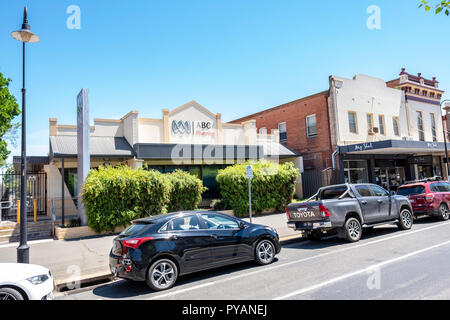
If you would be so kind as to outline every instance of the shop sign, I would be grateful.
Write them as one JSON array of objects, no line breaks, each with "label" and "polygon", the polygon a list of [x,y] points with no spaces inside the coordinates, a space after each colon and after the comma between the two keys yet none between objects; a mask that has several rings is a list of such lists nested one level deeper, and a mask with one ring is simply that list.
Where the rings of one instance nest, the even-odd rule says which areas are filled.
[{"label": "shop sign", "polygon": [[373,149],[373,146],[371,142],[370,143],[366,143],[360,144],[354,146],[355,151],[364,151],[369,149]]},{"label": "shop sign", "polygon": [[173,120],[171,126],[173,134],[188,135],[214,136],[215,134],[213,130],[213,123],[206,121],[182,121]]}]

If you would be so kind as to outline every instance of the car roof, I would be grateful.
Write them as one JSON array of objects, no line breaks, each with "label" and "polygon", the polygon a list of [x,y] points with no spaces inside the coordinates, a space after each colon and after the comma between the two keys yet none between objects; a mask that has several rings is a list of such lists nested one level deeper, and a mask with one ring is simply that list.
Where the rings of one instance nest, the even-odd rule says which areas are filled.
[{"label": "car roof", "polygon": [[154,223],[154,224],[166,222],[167,221],[174,217],[178,216],[182,217],[190,214],[201,213],[208,213],[223,214],[223,213],[215,211],[201,210],[191,210],[189,211],[180,211],[151,216],[139,219],[134,220],[133,222],[137,223],[141,222],[142,223]]}]

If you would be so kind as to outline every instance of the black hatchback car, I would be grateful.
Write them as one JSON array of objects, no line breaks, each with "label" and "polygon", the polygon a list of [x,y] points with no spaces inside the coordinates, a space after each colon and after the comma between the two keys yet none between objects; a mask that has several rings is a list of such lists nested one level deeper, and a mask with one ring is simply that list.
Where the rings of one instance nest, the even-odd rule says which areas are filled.
[{"label": "black hatchback car", "polygon": [[203,270],[246,261],[253,260],[260,265],[270,264],[281,249],[277,232],[272,228],[247,222],[231,216],[217,212],[207,211],[192,211],[188,212],[179,212],[161,215],[137,220],[114,239],[113,247],[110,253],[110,270],[117,277],[139,281],[145,281],[153,290],[158,291],[171,288],[175,283],[178,276]]}]

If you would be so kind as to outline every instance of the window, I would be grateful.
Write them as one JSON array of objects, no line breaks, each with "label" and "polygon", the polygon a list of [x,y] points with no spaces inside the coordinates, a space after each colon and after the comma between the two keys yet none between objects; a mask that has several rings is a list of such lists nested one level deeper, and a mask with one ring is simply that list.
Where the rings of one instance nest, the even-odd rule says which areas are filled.
[{"label": "window", "polygon": [[357,126],[356,113],[351,111],[348,112],[349,129],[351,133],[357,133]]},{"label": "window", "polygon": [[368,176],[367,161],[363,160],[353,160],[355,161],[344,160],[344,168],[345,182],[348,183],[369,183]]},{"label": "window", "polygon": [[267,128],[266,127],[262,127],[261,129],[260,127],[259,133],[265,135],[267,134]]},{"label": "window", "polygon": [[450,192],[450,184],[445,182],[437,182],[439,183],[434,183],[430,184],[430,187],[431,191],[436,192]]},{"label": "window", "polygon": [[432,134],[433,142],[436,142],[437,140],[436,130],[436,126],[435,117],[433,113],[430,113],[431,128]]},{"label": "window", "polygon": [[347,190],[348,189],[347,186],[337,186],[339,187],[334,187],[328,188],[323,190],[321,195],[320,196],[320,200],[333,199],[337,199],[343,195]]},{"label": "window", "polygon": [[207,227],[207,229],[217,230],[220,229],[237,229],[240,227],[239,226],[238,222],[234,219],[230,217],[226,217],[221,215],[215,214],[201,214],[201,216]]},{"label": "window", "polygon": [[428,92],[425,90],[423,90],[423,96],[427,96]]},{"label": "window", "polygon": [[188,216],[176,218],[175,218],[170,221],[162,228],[161,227],[161,231],[180,231],[193,230],[197,230],[201,229],[198,217],[195,215],[192,215]]},{"label": "window", "polygon": [[284,122],[278,124],[278,128],[280,137],[280,141],[286,141],[287,139],[287,132],[286,123]]},{"label": "window", "polygon": [[414,92],[415,94],[419,95],[420,93],[420,89],[415,89]]},{"label": "window", "polygon": [[369,130],[373,129],[374,125],[373,120],[373,114],[368,113],[367,116],[367,120],[368,128]]},{"label": "window", "polygon": [[385,135],[385,126],[384,115],[380,115],[378,116],[379,126],[379,130],[380,134]]},{"label": "window", "polygon": [[316,115],[311,115],[306,117],[307,135],[309,137],[313,137],[317,136],[317,130],[316,119]]},{"label": "window", "polygon": [[421,185],[415,185],[417,186],[403,187],[398,188],[397,193],[399,195],[407,196],[420,194],[424,194],[425,192],[425,187]]},{"label": "window", "polygon": [[375,196],[389,196],[389,192],[381,187],[376,185],[372,185],[370,186]]},{"label": "window", "polygon": [[368,186],[364,185],[359,185],[355,187],[357,191],[360,195],[362,197],[371,197],[372,195],[371,191],[369,190]]},{"label": "window", "polygon": [[420,141],[425,141],[423,126],[423,122],[422,113],[419,111],[417,111],[417,126],[419,138]]},{"label": "window", "polygon": [[399,136],[400,136],[399,123],[399,119],[400,118],[396,117],[391,118],[393,119],[393,123],[394,135]]}]

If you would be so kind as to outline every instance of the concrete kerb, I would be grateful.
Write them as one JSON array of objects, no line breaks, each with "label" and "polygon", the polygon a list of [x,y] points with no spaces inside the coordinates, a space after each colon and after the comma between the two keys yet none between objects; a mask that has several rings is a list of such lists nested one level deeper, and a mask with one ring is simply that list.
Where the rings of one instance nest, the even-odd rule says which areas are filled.
[{"label": "concrete kerb", "polygon": [[[103,274],[87,275],[86,277],[79,279],[71,279],[59,280],[55,281],[55,291],[57,292],[56,296],[61,296],[79,293],[84,291],[89,290],[90,287],[111,282],[115,279],[111,273]],[[302,236],[294,235],[295,236],[280,237],[280,245],[285,245],[297,242],[303,240]],[[72,289],[68,288],[68,283],[73,283],[78,281],[78,288]]]}]

